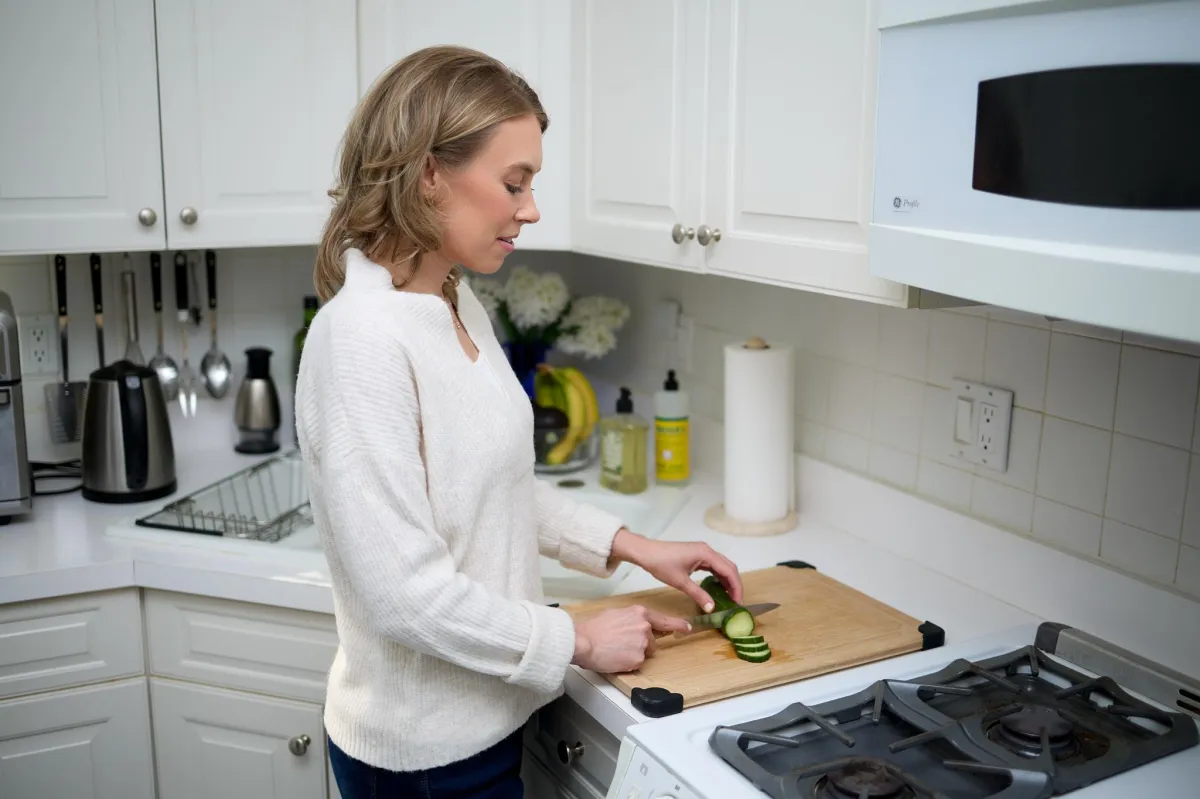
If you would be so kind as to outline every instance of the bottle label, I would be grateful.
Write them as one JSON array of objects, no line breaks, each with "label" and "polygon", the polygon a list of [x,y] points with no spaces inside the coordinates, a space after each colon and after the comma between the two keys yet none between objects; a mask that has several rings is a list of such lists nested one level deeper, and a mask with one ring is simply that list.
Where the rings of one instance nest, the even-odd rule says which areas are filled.
[{"label": "bottle label", "polygon": [[601,467],[603,472],[613,477],[619,477],[622,471],[623,451],[623,438],[620,431],[612,430],[605,432],[601,440]]},{"label": "bottle label", "polygon": [[690,475],[689,438],[689,420],[685,418],[679,419],[655,418],[655,441],[656,479],[669,482],[687,480]]}]

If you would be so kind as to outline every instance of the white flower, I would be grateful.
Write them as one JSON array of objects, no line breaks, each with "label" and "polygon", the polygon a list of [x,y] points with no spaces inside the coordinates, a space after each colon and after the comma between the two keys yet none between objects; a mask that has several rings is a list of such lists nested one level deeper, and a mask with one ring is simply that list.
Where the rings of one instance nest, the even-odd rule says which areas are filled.
[{"label": "white flower", "polygon": [[510,317],[517,328],[522,330],[549,325],[560,316],[570,300],[569,290],[560,275],[552,273],[538,275],[526,266],[519,266],[514,269],[505,286],[503,295]]},{"label": "white flower", "polygon": [[589,296],[580,298],[574,301],[564,321],[564,327],[571,327],[577,325],[600,325],[608,328],[614,332],[621,329],[629,317],[630,311],[625,304],[614,298],[602,296]]},{"label": "white flower", "polygon": [[490,319],[495,323],[498,318],[499,306],[502,300],[503,288],[499,283],[493,280],[472,280],[470,287],[482,306],[487,312]]},{"label": "white flower", "polygon": [[558,338],[556,345],[557,349],[569,355],[574,355],[590,359],[598,359],[612,350],[616,344],[616,337],[612,327],[593,321],[582,325],[574,334],[566,334]]}]

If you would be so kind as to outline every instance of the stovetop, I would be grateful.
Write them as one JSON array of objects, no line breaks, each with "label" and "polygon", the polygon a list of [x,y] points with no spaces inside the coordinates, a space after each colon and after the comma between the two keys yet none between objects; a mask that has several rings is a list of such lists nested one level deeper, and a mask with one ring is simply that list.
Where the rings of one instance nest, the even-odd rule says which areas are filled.
[{"label": "stovetop", "polygon": [[773,715],[730,726],[716,726],[708,740],[713,751],[765,793],[778,799],[1039,799],[1061,795],[1197,745],[1197,722],[1186,713],[1163,710],[1131,695],[1110,678],[1089,676],[1052,658],[1033,644],[978,661],[959,658],[939,670],[908,680],[881,679],[857,693],[810,706],[795,701]]}]

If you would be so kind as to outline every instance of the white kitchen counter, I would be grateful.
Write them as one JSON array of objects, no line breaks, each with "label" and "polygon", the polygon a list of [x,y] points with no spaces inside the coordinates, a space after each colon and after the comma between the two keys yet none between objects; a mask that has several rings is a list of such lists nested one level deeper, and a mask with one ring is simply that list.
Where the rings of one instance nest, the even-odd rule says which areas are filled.
[{"label": "white kitchen counter", "polygon": [[[689,500],[660,538],[667,540],[706,540],[745,571],[795,559],[808,561],[824,573],[914,617],[940,625],[951,643],[1046,618],[1078,625],[1188,674],[1200,673],[1200,604],[1034,542],[1008,534],[853,474],[803,457],[799,458],[802,511],[798,527],[785,535],[745,539],[713,532],[702,523],[705,510],[721,498],[720,482],[701,476],[688,488]],[[0,604],[130,586],[153,588],[332,614],[329,574],[319,553],[286,551],[274,545],[258,544],[270,557],[249,557],[188,546],[192,534],[164,534],[164,544],[118,544],[103,534],[114,521],[146,515],[172,498],[141,505],[116,506],[87,503],[77,494],[36,499],[34,513],[0,529]],[[261,460],[233,452],[234,433],[221,404],[196,420],[175,422],[180,496]],[[617,689],[596,674],[572,668],[565,685],[570,696],[618,737],[629,724],[646,720]],[[648,574],[636,569],[619,584],[622,592],[658,586]]]}]

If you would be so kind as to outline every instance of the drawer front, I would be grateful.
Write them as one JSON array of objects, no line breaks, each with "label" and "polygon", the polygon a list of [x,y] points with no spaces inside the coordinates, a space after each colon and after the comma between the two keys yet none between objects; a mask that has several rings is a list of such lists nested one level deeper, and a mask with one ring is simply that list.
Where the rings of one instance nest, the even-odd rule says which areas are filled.
[{"label": "drawer front", "polygon": [[0,698],[10,697],[83,684],[120,677],[144,674],[142,627],[137,588],[125,589],[11,604],[0,606]]},{"label": "drawer front", "polygon": [[614,776],[619,755],[620,741],[610,733],[568,696],[563,696],[536,712],[526,731],[526,742],[529,747],[539,753],[553,775],[578,797],[606,796]]},{"label": "drawer front", "polygon": [[204,683],[313,702],[324,702],[327,675],[338,647],[333,616],[206,597],[149,590],[145,598],[150,673],[154,675],[173,677]]}]

